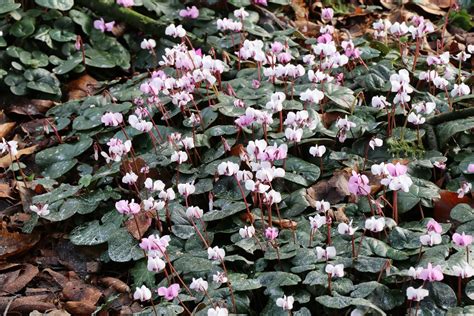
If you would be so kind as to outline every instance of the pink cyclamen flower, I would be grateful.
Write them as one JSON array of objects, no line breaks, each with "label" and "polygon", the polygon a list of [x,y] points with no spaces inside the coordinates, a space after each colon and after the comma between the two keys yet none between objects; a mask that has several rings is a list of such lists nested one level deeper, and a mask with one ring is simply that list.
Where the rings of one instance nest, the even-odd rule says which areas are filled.
[{"label": "pink cyclamen flower", "polygon": [[375,150],[375,147],[381,147],[383,144],[383,140],[378,138],[374,138],[369,141],[369,146],[373,149],[371,150]]},{"label": "pink cyclamen flower", "polygon": [[474,268],[469,264],[465,262],[459,265],[456,265],[452,267],[453,271],[458,277],[463,279],[472,277],[474,274]]},{"label": "pink cyclamen flower", "polygon": [[115,202],[115,206],[118,212],[125,215],[130,215],[139,213],[141,208],[139,204],[135,203],[135,202],[133,198],[130,202],[126,200],[122,200]]},{"label": "pink cyclamen flower", "polygon": [[100,120],[106,126],[118,126],[123,123],[123,118],[122,113],[118,112],[107,112],[103,114]]},{"label": "pink cyclamen flower", "polygon": [[457,190],[458,196],[458,198],[463,198],[465,194],[467,194],[471,191],[472,187],[472,184],[465,181],[464,180],[461,184],[460,188]]},{"label": "pink cyclamen flower", "polygon": [[331,21],[333,17],[334,13],[333,9],[331,8],[323,8],[321,13],[321,17],[324,23],[325,21],[326,23]]},{"label": "pink cyclamen flower", "polygon": [[288,311],[293,309],[294,297],[292,296],[288,296],[284,295],[282,298],[278,298],[276,301],[276,305],[284,310],[288,310]]},{"label": "pink cyclamen flower", "polygon": [[225,254],[225,250],[222,248],[217,247],[219,246],[212,247],[214,248],[209,247],[207,251],[209,260],[218,261],[220,261],[224,260]]},{"label": "pink cyclamen flower", "polygon": [[352,220],[348,223],[350,224],[344,223],[339,223],[339,224],[337,229],[339,234],[344,235],[348,235],[352,236],[358,228],[359,227],[352,227]]},{"label": "pink cyclamen flower", "polygon": [[325,247],[327,248],[325,249],[323,248],[318,246],[317,248],[316,246],[316,253],[318,260],[325,259],[323,260],[328,260],[332,259],[336,257],[336,248],[332,246]]},{"label": "pink cyclamen flower", "polygon": [[284,46],[281,42],[277,41],[276,41],[272,43],[270,48],[272,52],[277,54],[281,52],[284,48]]},{"label": "pink cyclamen flower", "polygon": [[193,7],[186,7],[186,9],[183,9],[179,11],[179,13],[180,17],[194,19],[198,18],[199,14],[199,11],[196,6],[191,6]]},{"label": "pink cyclamen flower", "polygon": [[331,278],[336,277],[343,277],[344,275],[344,265],[342,264],[333,265],[331,264],[327,264],[325,268],[325,272],[331,276]]},{"label": "pink cyclamen flower", "polygon": [[143,39],[143,40],[140,45],[141,48],[144,49],[151,51],[153,51],[156,46],[156,41],[153,39]]},{"label": "pink cyclamen flower", "polygon": [[272,241],[276,239],[277,238],[279,233],[277,228],[275,227],[267,227],[265,231],[265,236],[267,239]]},{"label": "pink cyclamen flower", "polygon": [[350,192],[356,195],[360,196],[364,196],[369,194],[371,190],[367,176],[356,173],[358,172],[352,171],[352,175],[349,180],[348,184],[348,188]]},{"label": "pink cyclamen flower", "polygon": [[473,240],[473,236],[471,235],[466,235],[464,231],[462,234],[457,233],[453,234],[452,239],[454,243],[458,246],[462,246],[466,247],[471,245]]},{"label": "pink cyclamen flower", "polygon": [[139,243],[140,248],[141,248],[146,251],[157,251],[162,254],[164,254],[165,253],[171,239],[168,234],[167,235],[160,237],[157,235],[150,235],[150,236],[146,238],[142,238],[140,245]]},{"label": "pink cyclamen flower", "polygon": [[439,234],[442,232],[442,228],[440,224],[435,220],[434,219],[430,219],[426,225],[428,232],[435,232]]},{"label": "pink cyclamen flower", "polygon": [[467,168],[467,172],[470,173],[474,173],[474,163],[470,163]]},{"label": "pink cyclamen flower", "polygon": [[254,3],[258,5],[268,6],[267,0],[254,0]]},{"label": "pink cyclamen flower", "polygon": [[407,166],[398,163],[395,165],[390,163],[385,166],[388,173],[386,178],[381,180],[381,184],[388,186],[390,189],[395,191],[402,190],[405,192],[408,192],[410,187],[413,183],[413,182],[407,173]]},{"label": "pink cyclamen flower", "polygon": [[217,307],[208,309],[207,315],[210,316],[228,316],[229,314],[228,310],[226,308],[222,307],[215,306]]},{"label": "pink cyclamen flower", "polygon": [[49,205],[48,204],[44,204],[43,206],[32,205],[29,207],[31,212],[32,211],[40,216],[47,216],[50,212],[49,208],[48,210]]},{"label": "pink cyclamen flower", "polygon": [[131,7],[135,5],[134,2],[134,0],[117,0],[117,4],[121,6],[126,7],[126,8]]},{"label": "pink cyclamen flower", "polygon": [[112,31],[115,24],[115,21],[113,21],[106,23],[102,17],[100,20],[95,20],[93,23],[94,28],[102,32],[103,33],[106,31],[110,32]]},{"label": "pink cyclamen flower", "polygon": [[429,291],[421,287],[416,289],[413,287],[409,287],[406,291],[407,299],[412,301],[416,301],[418,302],[422,300],[424,298],[429,295]]},{"label": "pink cyclamen flower", "polygon": [[316,157],[322,157],[326,151],[326,147],[323,145],[316,145],[312,147],[310,147],[309,152],[312,156]]},{"label": "pink cyclamen flower", "polygon": [[179,293],[180,287],[180,285],[176,283],[172,284],[168,287],[159,287],[157,291],[159,296],[163,296],[166,300],[170,301],[177,297]]},{"label": "pink cyclamen flower", "polygon": [[419,276],[421,280],[433,282],[434,281],[439,281],[443,280],[444,276],[440,265],[433,267],[431,263],[428,263],[428,266],[422,270]]},{"label": "pink cyclamen flower", "polygon": [[139,300],[142,302],[146,301],[151,299],[151,291],[144,285],[143,284],[140,288],[138,287],[137,286],[133,296],[135,300]]}]

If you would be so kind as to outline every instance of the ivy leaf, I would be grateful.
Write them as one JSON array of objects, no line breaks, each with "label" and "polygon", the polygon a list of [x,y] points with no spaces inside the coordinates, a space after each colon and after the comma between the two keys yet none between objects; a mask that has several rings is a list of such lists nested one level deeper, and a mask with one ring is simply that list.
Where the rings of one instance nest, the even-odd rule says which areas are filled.
[{"label": "ivy leaf", "polygon": [[455,307],[457,304],[457,300],[456,295],[452,288],[448,285],[442,282],[430,282],[428,287],[431,295],[434,299],[437,305],[441,308],[446,309],[450,307]]},{"label": "ivy leaf", "polygon": [[227,200],[222,199],[218,200],[214,203],[214,207],[221,208],[219,209],[215,209],[211,211],[204,214],[202,219],[207,222],[212,221],[220,220],[228,217],[241,211],[246,209],[245,202],[235,202]]},{"label": "ivy leaf", "polygon": [[74,0],[35,0],[36,3],[41,6],[52,9],[56,9],[61,11],[65,11],[69,10],[73,7],[74,3]]},{"label": "ivy leaf", "polygon": [[451,211],[450,216],[453,220],[455,220],[459,222],[459,223],[463,223],[474,220],[474,208],[470,207],[470,205],[464,203],[456,205]]},{"label": "ivy leaf", "polygon": [[343,109],[350,109],[355,103],[355,99],[354,92],[350,89],[346,87],[337,85],[331,83],[327,83],[322,85],[322,89],[324,89],[324,93],[328,98],[339,106]]},{"label": "ivy leaf", "polygon": [[92,144],[92,139],[87,137],[74,144],[63,144],[46,149],[36,154],[35,160],[39,167],[43,169],[42,174],[54,179],[63,175],[73,167],[77,162],[77,160],[73,158],[78,156],[88,149]]},{"label": "ivy leaf", "polygon": [[71,231],[70,235],[70,239],[73,244],[78,245],[87,245],[85,246],[97,245],[108,241],[116,230],[120,228],[123,218],[117,211],[113,210],[103,216],[101,220],[102,224],[97,220],[92,221],[76,227]]},{"label": "ivy leaf", "polygon": [[14,0],[5,0],[7,1],[3,1],[1,6],[0,7],[0,14],[4,14],[17,9],[21,7],[21,4],[19,3],[15,3]]},{"label": "ivy leaf", "polygon": [[233,289],[235,292],[244,291],[248,291],[255,290],[262,287],[262,285],[258,280],[254,279],[248,279],[246,274],[236,273],[230,273],[229,275],[229,279],[231,282]]},{"label": "ivy leaf", "polygon": [[436,133],[438,137],[438,143],[445,146],[449,144],[449,139],[457,133],[473,129],[474,127],[474,117],[469,118],[457,120],[442,123],[436,126]]},{"label": "ivy leaf", "polygon": [[[285,179],[290,181],[301,185],[306,187],[311,185],[318,179],[320,175],[320,171],[319,167],[302,159],[295,157],[288,157],[285,164]],[[283,165],[281,163],[277,165]]]},{"label": "ivy leaf", "polygon": [[37,69],[30,69],[26,70],[24,74],[24,78],[28,81],[26,86],[30,89],[46,93],[48,94],[61,95],[60,83],[56,76],[47,70],[45,69],[39,68]]},{"label": "ivy leaf", "polygon": [[324,295],[316,298],[316,301],[320,304],[326,307],[333,309],[343,309],[351,305],[351,303],[353,299],[349,297],[339,296],[334,296]]},{"label": "ivy leaf", "polygon": [[139,248],[137,240],[127,231],[124,229],[119,229],[112,235],[108,241],[108,254],[111,260],[117,262],[127,262],[133,260],[137,260],[144,257],[143,251]]},{"label": "ivy leaf", "polygon": [[298,275],[286,272],[276,271],[272,272],[263,272],[258,275],[257,279],[262,285],[266,287],[271,287],[288,286],[297,285],[300,281],[301,283],[301,279]]},{"label": "ivy leaf", "polygon": [[212,262],[206,258],[201,258],[186,254],[181,256],[176,260],[175,260],[173,264],[176,270],[180,272],[186,273],[193,272],[199,272],[210,271],[212,268]]},{"label": "ivy leaf", "polygon": [[33,34],[35,30],[35,19],[32,17],[26,16],[12,25],[10,30],[10,34],[16,37],[27,37]]}]

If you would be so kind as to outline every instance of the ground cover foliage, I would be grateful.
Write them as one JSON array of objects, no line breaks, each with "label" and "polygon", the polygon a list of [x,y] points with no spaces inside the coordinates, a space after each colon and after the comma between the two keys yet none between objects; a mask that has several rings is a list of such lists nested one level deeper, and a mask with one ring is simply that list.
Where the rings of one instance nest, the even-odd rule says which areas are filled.
[{"label": "ground cover foliage", "polygon": [[403,5],[390,1],[362,3],[263,0],[201,1],[197,3],[152,0],[86,1],[58,0],[1,1],[0,71],[5,109],[0,127],[0,165],[4,171],[0,188],[4,206],[0,231],[0,307],[7,312],[56,311],[73,314],[200,315],[302,315],[343,313],[353,315],[468,315],[474,313],[474,267],[472,261],[474,155],[472,73],[474,47],[472,39],[469,1],[405,1]]}]

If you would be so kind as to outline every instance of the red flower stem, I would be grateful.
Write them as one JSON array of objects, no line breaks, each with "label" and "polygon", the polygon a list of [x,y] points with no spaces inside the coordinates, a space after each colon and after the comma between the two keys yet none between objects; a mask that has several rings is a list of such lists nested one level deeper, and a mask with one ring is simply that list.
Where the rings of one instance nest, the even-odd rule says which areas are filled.
[{"label": "red flower stem", "polygon": [[221,263],[225,274],[227,279],[227,283],[231,297],[231,299],[233,307],[233,313],[235,313],[237,312],[235,299],[231,283],[229,279],[229,276],[223,259],[221,259]]},{"label": "red flower stem", "polygon": [[398,191],[394,190],[396,191],[393,191],[393,203],[392,201],[393,217],[394,221],[398,224]]}]

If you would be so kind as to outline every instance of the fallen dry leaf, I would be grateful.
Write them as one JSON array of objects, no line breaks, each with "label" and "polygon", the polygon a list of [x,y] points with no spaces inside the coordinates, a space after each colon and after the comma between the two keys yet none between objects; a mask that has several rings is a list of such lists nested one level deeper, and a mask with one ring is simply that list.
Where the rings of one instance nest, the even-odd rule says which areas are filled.
[{"label": "fallen dry leaf", "polygon": [[71,314],[64,310],[53,310],[45,313],[42,313],[38,311],[34,311],[29,314],[29,316],[70,316]]},{"label": "fallen dry leaf", "polygon": [[286,219],[282,219],[281,221],[277,219],[273,220],[272,219],[272,223],[279,226],[280,228],[285,229],[296,229],[297,225],[297,222],[290,220]]},{"label": "fallen dry leaf", "polygon": [[6,105],[7,113],[13,113],[19,115],[33,116],[37,115],[41,115],[54,105],[54,102],[50,100],[32,99],[27,98],[23,97],[13,96],[6,96],[2,103]]},{"label": "fallen dry leaf", "polygon": [[[137,214],[137,215],[130,219],[125,222],[125,226],[135,239],[140,240],[151,225],[152,221],[150,212],[141,212]],[[138,223],[138,228],[137,226]]]},{"label": "fallen dry leaf", "polygon": [[308,21],[309,11],[307,6],[304,0],[295,0],[291,1],[291,6],[293,9],[295,13],[296,21]]},{"label": "fallen dry leaf", "polygon": [[101,291],[91,285],[85,284],[82,280],[78,280],[74,279],[75,280],[69,281],[65,284],[62,292],[66,300],[82,302],[88,304],[95,305],[98,301],[102,295]]},{"label": "fallen dry leaf", "polygon": [[7,183],[0,183],[0,198],[12,198],[11,193],[12,193],[12,189],[10,185]]},{"label": "fallen dry leaf", "polygon": [[406,4],[410,1],[408,0],[401,0],[403,1],[397,0],[380,0],[380,3],[386,8],[391,10],[397,8],[401,7],[402,4]]},{"label": "fallen dry leaf", "polygon": [[53,270],[49,268],[47,268],[42,271],[43,272],[45,272],[49,274],[54,280],[57,284],[62,286],[69,282],[69,278],[60,273]]},{"label": "fallen dry leaf", "polygon": [[50,302],[50,295],[37,295],[39,296],[13,297],[0,297],[0,311],[4,311],[6,315],[11,315],[24,314],[29,313],[33,311],[45,312],[56,308],[54,304]]},{"label": "fallen dry leaf", "polygon": [[311,207],[316,207],[316,201],[324,200],[329,202],[332,204],[336,204],[344,200],[350,193],[348,189],[348,182],[349,174],[343,171],[336,171],[333,176],[329,179],[320,181],[306,190],[306,196],[305,196]]},{"label": "fallen dry leaf", "polygon": [[77,79],[72,81],[67,84],[68,96],[68,100],[74,100],[81,99],[85,97],[93,95],[96,91],[99,84],[97,80],[91,76],[86,73]]},{"label": "fallen dry leaf", "polygon": [[112,277],[104,277],[98,281],[107,287],[110,287],[120,293],[126,293],[130,292],[130,287],[124,282],[116,278]]},{"label": "fallen dry leaf", "polygon": [[[21,158],[19,157],[30,155],[36,151],[37,145],[35,145],[30,147],[29,147],[18,150],[18,152],[16,156],[16,158]],[[10,155],[7,154],[0,158],[0,167],[3,168],[7,168],[12,164],[12,160],[10,156]]]},{"label": "fallen dry leaf", "polygon": [[468,204],[474,207],[474,202],[469,196],[465,196],[462,198],[458,198],[458,194],[455,192],[444,190],[439,191],[440,198],[434,201],[434,213],[433,217],[436,221],[441,222],[447,222],[451,220],[450,215],[451,211],[455,206],[459,204],[464,203]]},{"label": "fallen dry leaf", "polygon": [[438,3],[442,4],[445,8],[450,7],[449,2],[446,7],[446,5],[445,1],[433,0],[417,0],[416,2],[412,2],[421,8],[426,12],[436,15],[440,15],[442,16],[446,14],[446,11],[442,10]]},{"label": "fallen dry leaf", "polygon": [[16,123],[14,122],[9,122],[1,124],[0,125],[0,138],[6,137],[13,129],[16,125]]},{"label": "fallen dry leaf", "polygon": [[15,267],[17,271],[14,273],[9,272],[1,273],[6,275],[6,278],[2,280],[0,277],[0,295],[5,294],[13,294],[19,291],[25,287],[39,272],[38,268],[30,264],[19,265],[19,266]]},{"label": "fallen dry leaf", "polygon": [[96,309],[95,305],[87,302],[75,301],[69,301],[65,303],[65,307],[67,311],[71,312],[74,315],[91,315]]},{"label": "fallen dry leaf", "polygon": [[345,206],[343,206],[336,209],[337,210],[330,209],[328,212],[329,216],[333,218],[336,222],[343,222],[348,223],[349,221],[349,219],[345,213]]},{"label": "fallen dry leaf", "polygon": [[24,252],[32,248],[40,239],[40,235],[36,233],[28,234],[24,234],[17,232],[9,232],[6,227],[5,223],[0,224],[0,260],[3,260],[7,258]]}]

